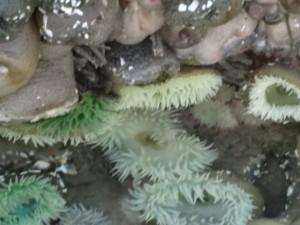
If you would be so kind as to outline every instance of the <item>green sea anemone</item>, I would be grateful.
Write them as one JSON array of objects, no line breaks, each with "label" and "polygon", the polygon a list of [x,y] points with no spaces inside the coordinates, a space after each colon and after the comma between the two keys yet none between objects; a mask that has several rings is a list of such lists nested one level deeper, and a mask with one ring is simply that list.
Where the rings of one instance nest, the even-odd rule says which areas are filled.
[{"label": "green sea anemone", "polygon": [[283,67],[276,66],[264,68],[258,71],[254,83],[251,85],[249,93],[249,103],[247,112],[263,119],[269,119],[274,121],[279,122],[289,119],[300,120],[300,87],[299,74],[294,71]]},{"label": "green sea anemone", "polygon": [[51,219],[57,218],[64,208],[65,202],[58,192],[56,187],[50,184],[50,180],[46,178],[32,176],[16,178],[7,183],[9,184],[0,183],[0,225],[40,225],[44,222],[47,222]]},{"label": "green sea anemone", "polygon": [[119,110],[133,108],[158,109],[166,109],[184,107],[201,102],[215,95],[222,82],[221,77],[216,75],[216,72],[208,69],[190,67],[182,69],[176,77],[153,84],[143,86],[129,85],[121,85],[114,87],[115,91],[119,94],[120,98],[119,102],[115,107]]},{"label": "green sea anemone", "polygon": [[103,215],[103,213],[95,209],[88,209],[82,204],[77,204],[67,208],[64,212],[61,213],[60,218],[60,224],[63,225],[108,225],[112,223]]},{"label": "green sea anemone", "polygon": [[185,130],[180,127],[180,123],[176,119],[174,113],[170,112],[149,110],[126,110],[121,113],[119,120],[114,120],[117,127],[110,126],[111,131],[104,137],[97,139],[106,146],[105,153],[114,164],[113,172],[119,176],[120,180],[124,180],[127,176],[131,175],[137,180],[148,176],[151,180],[164,179],[176,176],[177,177],[196,171],[206,169],[217,157],[217,152],[194,136],[189,136]]},{"label": "green sea anemone", "polygon": [[198,175],[193,174],[181,179],[175,179],[160,181],[153,184],[144,184],[144,186],[131,191],[131,198],[128,199],[128,206],[134,211],[140,212],[140,219],[147,222],[155,219],[158,225],[216,225],[246,225],[251,218],[253,207],[250,195],[236,185],[224,182],[220,179],[214,178],[210,178],[209,174]]},{"label": "green sea anemone", "polygon": [[52,145],[55,143],[61,142],[65,144],[68,143],[72,145],[77,145],[92,139],[96,137],[101,132],[101,128],[107,120],[109,116],[109,110],[113,103],[109,100],[100,100],[89,94],[85,94],[77,106],[70,112],[64,115],[53,118],[44,119],[33,123],[29,122],[7,126],[0,126],[0,135],[14,141],[22,139],[26,143],[30,141],[37,146]]}]

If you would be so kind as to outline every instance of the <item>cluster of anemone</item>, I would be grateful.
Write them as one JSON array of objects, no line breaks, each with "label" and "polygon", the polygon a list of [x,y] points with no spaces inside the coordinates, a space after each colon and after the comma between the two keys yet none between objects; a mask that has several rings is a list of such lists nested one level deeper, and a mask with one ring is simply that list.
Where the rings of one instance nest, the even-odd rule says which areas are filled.
[{"label": "cluster of anemone", "polygon": [[214,149],[197,138],[188,134],[182,127],[177,113],[170,111],[131,109],[116,112],[108,130],[90,143],[104,147],[104,152],[109,160],[113,162],[113,172],[122,181],[129,176],[133,176],[135,189],[131,190],[125,205],[129,210],[138,212],[141,220],[147,222],[154,220],[158,225],[181,224],[187,225],[194,224],[215,224],[246,225],[253,215],[255,205],[262,209],[261,196],[252,188],[247,187],[232,179],[225,179],[223,175],[219,177],[209,173],[203,173],[217,158],[217,153]]},{"label": "cluster of anemone", "polygon": [[[214,126],[220,126],[219,121],[207,119],[202,111],[209,103],[202,102],[215,95],[223,80],[214,71],[197,67],[183,68],[173,78],[161,76],[173,62],[183,62],[189,64],[213,64],[229,54],[248,49],[243,44],[257,29],[262,19],[266,24],[267,42],[275,48],[278,41],[273,24],[282,24],[283,20],[273,21],[274,15],[267,15],[264,4],[251,5],[257,1],[211,1],[201,4],[197,1],[158,1],[153,4],[145,0],[125,1],[72,0],[68,1],[27,1],[11,0],[0,6],[0,19],[4,24],[0,31],[0,61],[0,75],[8,75],[0,82],[0,122],[13,122],[0,127],[1,135],[15,141],[19,139],[39,145],[52,145],[59,142],[74,145],[86,143],[102,146],[107,157],[114,165],[113,172],[122,180],[130,176],[144,184],[132,191],[128,203],[132,209],[139,212],[142,221],[156,220],[158,225],[189,225],[198,224],[244,225],[250,220],[253,207],[250,195],[236,185],[206,174],[198,175],[217,159],[217,153],[212,147],[183,129],[174,112],[162,111],[203,103],[194,107],[194,114],[200,114],[199,121]],[[58,216],[64,224],[84,223],[89,224],[108,224],[107,219],[96,210],[90,210],[81,205],[69,208],[59,215],[65,203],[47,179],[32,177],[23,177],[14,180],[0,188],[0,222],[7,224],[40,224]],[[260,72],[249,89],[248,113],[266,119],[282,121],[290,118],[299,121],[299,102],[300,92],[295,74],[277,69],[270,73]],[[137,44],[158,30],[168,46],[160,42],[156,35],[152,35],[153,55],[147,62],[155,61],[155,73],[149,68],[138,67],[139,73],[133,72],[140,63],[140,58],[127,62],[122,57],[112,58],[119,53],[117,49],[111,49],[112,61],[117,61],[118,68],[110,67],[104,54],[98,47],[110,39],[125,44]],[[86,68],[90,62],[96,69],[111,70],[112,90],[117,96],[114,100],[97,98],[91,95],[79,95],[73,75],[77,72],[89,77],[88,87],[101,86],[100,78]],[[51,45],[40,45],[41,35],[46,43],[76,46],[73,50],[79,55],[73,72],[71,48],[65,46],[61,51]],[[162,57],[170,46],[174,50],[172,60],[156,69],[156,62],[166,60]],[[299,8],[292,9],[288,2],[280,1],[281,7],[273,5],[286,13],[299,13]],[[236,126],[236,121],[231,117],[228,107],[216,106],[224,110],[230,126]],[[253,224],[277,224],[272,221],[253,221]],[[50,80],[55,80],[53,87],[45,88],[46,83],[50,86]],[[257,18],[254,11],[266,12]],[[77,45],[90,45],[89,51]],[[12,7],[14,3],[22,9],[16,11]],[[299,38],[299,33],[294,33],[290,39]],[[51,74],[67,75],[56,78]],[[37,7],[36,18],[31,16]],[[209,18],[202,19],[205,14],[210,14]],[[292,28],[298,28],[299,24],[293,24]],[[25,111],[23,102],[28,103]],[[56,96],[58,90],[64,90]],[[156,49],[160,44],[163,49]],[[139,56],[146,52],[139,51]],[[263,10],[252,10],[256,7]]]},{"label": "cluster of anemone", "polygon": [[[199,68],[184,69],[178,76],[157,84],[149,84],[144,86],[128,85],[115,86],[115,90],[119,96],[117,99],[99,98],[90,94],[84,94],[79,101],[73,108],[61,115],[57,115],[50,118],[46,118],[33,122],[18,122],[14,124],[2,125],[0,128],[2,136],[14,141],[22,139],[25,143],[31,142],[37,146],[52,145],[59,142],[66,144],[77,145],[81,143],[86,143],[103,133],[109,133],[113,132],[110,127],[110,124],[115,124],[118,120],[126,117],[126,113],[121,112],[126,109],[138,109],[161,110],[168,109],[172,107],[177,108],[184,107],[201,102],[215,95],[222,82],[221,77],[216,75],[215,71]],[[111,111],[121,111],[120,113]]]}]

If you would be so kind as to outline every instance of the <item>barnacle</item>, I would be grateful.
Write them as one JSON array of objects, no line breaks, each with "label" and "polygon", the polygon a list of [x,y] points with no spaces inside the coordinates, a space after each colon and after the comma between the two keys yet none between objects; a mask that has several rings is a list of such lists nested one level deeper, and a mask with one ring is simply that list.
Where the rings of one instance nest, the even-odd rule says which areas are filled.
[{"label": "barnacle", "polygon": [[201,102],[215,95],[222,82],[221,77],[216,75],[215,71],[212,70],[194,67],[188,67],[182,69],[176,77],[160,82],[143,86],[116,85],[115,91],[119,94],[120,98],[119,102],[115,108],[119,110],[133,108],[160,109],[166,109],[184,107]]},{"label": "barnacle", "polygon": [[140,212],[140,219],[145,221],[156,220],[158,225],[191,225],[195,224],[199,225],[203,224],[208,225],[218,224],[219,225],[246,225],[251,218],[253,206],[251,200],[251,196],[236,185],[224,182],[220,179],[210,177],[208,173],[203,175],[193,175],[181,179],[161,181],[153,184],[144,184],[144,186],[131,191],[131,198],[128,199],[128,205],[134,211]]},{"label": "barnacle", "polygon": [[217,157],[217,152],[194,136],[190,136],[182,129],[172,113],[168,112],[158,111],[130,110],[126,110],[120,113],[120,119],[112,120],[116,125],[109,124],[111,130],[93,142],[100,144],[106,147],[105,153],[111,161],[115,163],[113,170],[115,174],[119,175],[120,180],[124,180],[127,176],[131,175],[138,180],[140,178],[149,176],[151,180],[163,179],[175,176],[183,176],[188,173],[204,169],[214,161]]},{"label": "barnacle", "polygon": [[107,225],[111,224],[109,220],[104,216],[102,212],[100,212],[95,209],[88,209],[82,204],[76,204],[69,207],[66,210],[60,214],[60,224],[65,225]]},{"label": "barnacle", "polygon": [[109,110],[112,104],[109,100],[100,100],[89,94],[85,94],[75,108],[68,113],[64,115],[52,118],[50,118],[31,123],[31,122],[22,123],[9,126],[0,126],[0,135],[14,141],[21,139],[26,143],[31,141],[35,146],[49,144],[51,145],[58,142],[67,143],[72,145],[76,145],[89,140],[97,136],[108,117],[109,112],[106,110]]},{"label": "barnacle", "polygon": [[264,76],[257,76],[253,84],[251,85],[249,93],[249,98],[248,113],[252,114],[259,117],[263,119],[269,119],[279,122],[291,118],[297,121],[300,121],[300,95],[299,82],[297,76],[299,75],[295,72],[286,68],[276,67],[271,67],[269,68],[264,68],[258,72],[258,75],[264,74]]},{"label": "barnacle", "polygon": [[16,178],[12,180],[7,184],[0,184],[0,212],[1,210],[0,219],[0,224],[11,225],[40,225],[44,222],[46,222],[57,217],[61,211],[63,211],[65,202],[58,192],[55,186],[51,185],[49,179],[40,177],[31,176],[27,177]]}]

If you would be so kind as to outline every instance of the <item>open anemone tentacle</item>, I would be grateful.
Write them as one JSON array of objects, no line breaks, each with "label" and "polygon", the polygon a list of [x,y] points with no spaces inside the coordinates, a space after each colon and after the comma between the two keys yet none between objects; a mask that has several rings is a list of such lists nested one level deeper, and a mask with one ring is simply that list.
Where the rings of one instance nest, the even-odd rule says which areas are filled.
[{"label": "open anemone tentacle", "polygon": [[194,174],[190,176],[180,179],[174,179],[162,181],[152,184],[148,184],[130,191],[131,196],[127,202],[131,210],[140,212],[140,219],[147,222],[155,219],[158,225],[199,225],[203,224],[208,225],[218,224],[219,225],[246,225],[251,218],[253,207],[250,195],[236,185],[224,182],[220,179],[214,178],[210,178],[209,174],[199,175]]},{"label": "open anemone tentacle", "polygon": [[176,177],[185,176],[191,173],[206,169],[213,161],[217,159],[217,152],[214,150],[204,142],[202,142],[197,138],[182,134],[182,135],[170,140],[166,139],[160,135],[153,134],[151,137],[145,137],[140,142],[135,140],[130,143],[123,145],[121,150],[117,151],[108,156],[110,160],[115,163],[113,170],[114,174],[116,174],[123,180],[131,174],[136,180],[140,180],[141,178],[148,177],[152,180],[163,179],[168,179],[172,177]]},{"label": "open anemone tentacle", "polygon": [[177,76],[167,80],[144,86],[128,85],[116,85],[115,90],[120,96],[119,102],[116,106],[116,110],[120,110],[132,108],[161,109],[166,109],[184,107],[201,102],[215,95],[222,83],[222,80],[220,76],[216,75],[215,71],[201,68],[190,68],[185,70],[181,70]]},{"label": "open anemone tentacle", "polygon": [[94,144],[95,146],[100,145],[107,151],[113,151],[117,148],[121,147],[128,134],[132,136],[135,132],[139,132],[150,131],[157,133],[159,132],[170,131],[164,135],[172,135],[171,131],[182,127],[182,125],[178,119],[178,114],[174,111],[147,110],[137,109],[128,109],[123,111],[111,112],[109,121],[105,125],[104,132],[98,137],[90,142],[90,144]]},{"label": "open anemone tentacle", "polygon": [[106,136],[98,138],[96,141],[105,147],[105,153],[111,161],[116,164],[112,171],[119,176],[120,180],[124,180],[127,176],[131,175],[137,180],[147,176],[152,180],[163,179],[171,177],[178,177],[193,172],[205,169],[217,158],[217,152],[210,146],[193,136],[189,136],[185,130],[180,127],[180,124],[172,112],[135,110],[127,110],[120,112],[122,120],[117,120],[115,128],[110,126],[112,131],[107,133]]},{"label": "open anemone tentacle", "polygon": [[107,225],[111,224],[107,217],[103,215],[103,213],[95,209],[87,209],[84,205],[80,203],[81,204],[75,204],[69,207],[63,212],[61,214],[59,218],[60,218],[60,224],[63,225]]},{"label": "open anemone tentacle", "polygon": [[56,187],[50,184],[50,180],[47,178],[32,176],[27,177],[23,177],[10,180],[8,184],[0,183],[0,212],[1,210],[0,219],[0,224],[11,225],[40,225],[44,222],[47,222],[51,219],[56,219],[64,209],[65,202],[58,192]]},{"label": "open anemone tentacle", "polygon": [[9,126],[0,126],[0,135],[14,141],[20,139],[26,142],[26,143],[30,141],[36,146],[56,143],[61,142],[65,144],[68,143],[72,145],[77,145],[81,143],[86,142],[97,137],[99,133],[102,133],[102,128],[108,119],[109,115],[109,111],[113,103],[109,100],[101,100],[89,94],[85,94],[78,104],[68,113],[64,115],[52,118],[50,118],[31,123],[31,122],[22,123]]},{"label": "open anemone tentacle", "polygon": [[275,67],[273,68],[269,68],[270,72],[266,69],[258,73],[266,76],[257,76],[253,84],[251,85],[249,93],[249,103],[247,112],[263,119],[269,119],[273,121],[280,122],[289,119],[300,120],[300,84],[297,80],[298,74],[295,74],[295,72],[285,68]]},{"label": "open anemone tentacle", "polygon": [[15,142],[19,140],[22,140],[25,144],[32,143],[35,145],[33,146],[52,146],[57,143],[57,139],[56,141],[55,138],[41,135],[27,133],[23,133],[23,130],[15,129],[11,127],[0,126],[0,135],[10,141]]}]

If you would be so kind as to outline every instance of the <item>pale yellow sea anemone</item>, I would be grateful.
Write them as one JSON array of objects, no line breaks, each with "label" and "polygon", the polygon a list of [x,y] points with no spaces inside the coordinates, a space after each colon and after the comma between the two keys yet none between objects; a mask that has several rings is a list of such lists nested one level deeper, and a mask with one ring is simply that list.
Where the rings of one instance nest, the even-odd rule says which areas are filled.
[{"label": "pale yellow sea anemone", "polygon": [[92,142],[104,146],[105,153],[114,164],[113,172],[123,180],[131,174],[137,180],[143,177],[149,177],[151,180],[164,179],[176,176],[177,177],[193,172],[205,169],[209,165],[217,158],[217,152],[194,136],[189,136],[184,129],[181,128],[175,114],[171,112],[148,110],[126,110],[119,113],[118,119],[112,120],[115,124],[110,124],[110,130]]},{"label": "pale yellow sea anemone", "polygon": [[143,86],[129,85],[120,85],[115,87],[115,91],[119,94],[120,98],[119,102],[116,106],[117,111],[118,110],[133,108],[158,109],[166,109],[184,107],[201,102],[215,95],[222,82],[221,77],[216,75],[216,72],[212,70],[194,67],[187,68],[183,68],[176,77],[163,81]]},{"label": "pale yellow sea anemone", "polygon": [[274,121],[279,122],[289,119],[300,120],[300,84],[299,75],[297,72],[287,68],[276,66],[271,67],[267,67],[260,70],[256,73],[257,75],[254,82],[251,86],[249,92],[249,103],[247,111],[248,113],[261,118],[262,119],[269,119]]},{"label": "pale yellow sea anemone", "polygon": [[131,210],[140,212],[140,219],[147,222],[155,219],[158,225],[220,225],[246,225],[251,218],[253,207],[250,195],[237,186],[229,183],[224,182],[220,179],[214,178],[210,178],[209,174],[205,174],[200,176],[194,174],[181,179],[174,179],[161,181],[153,184],[144,184],[144,186],[131,191],[131,198],[128,199],[128,204]]}]

